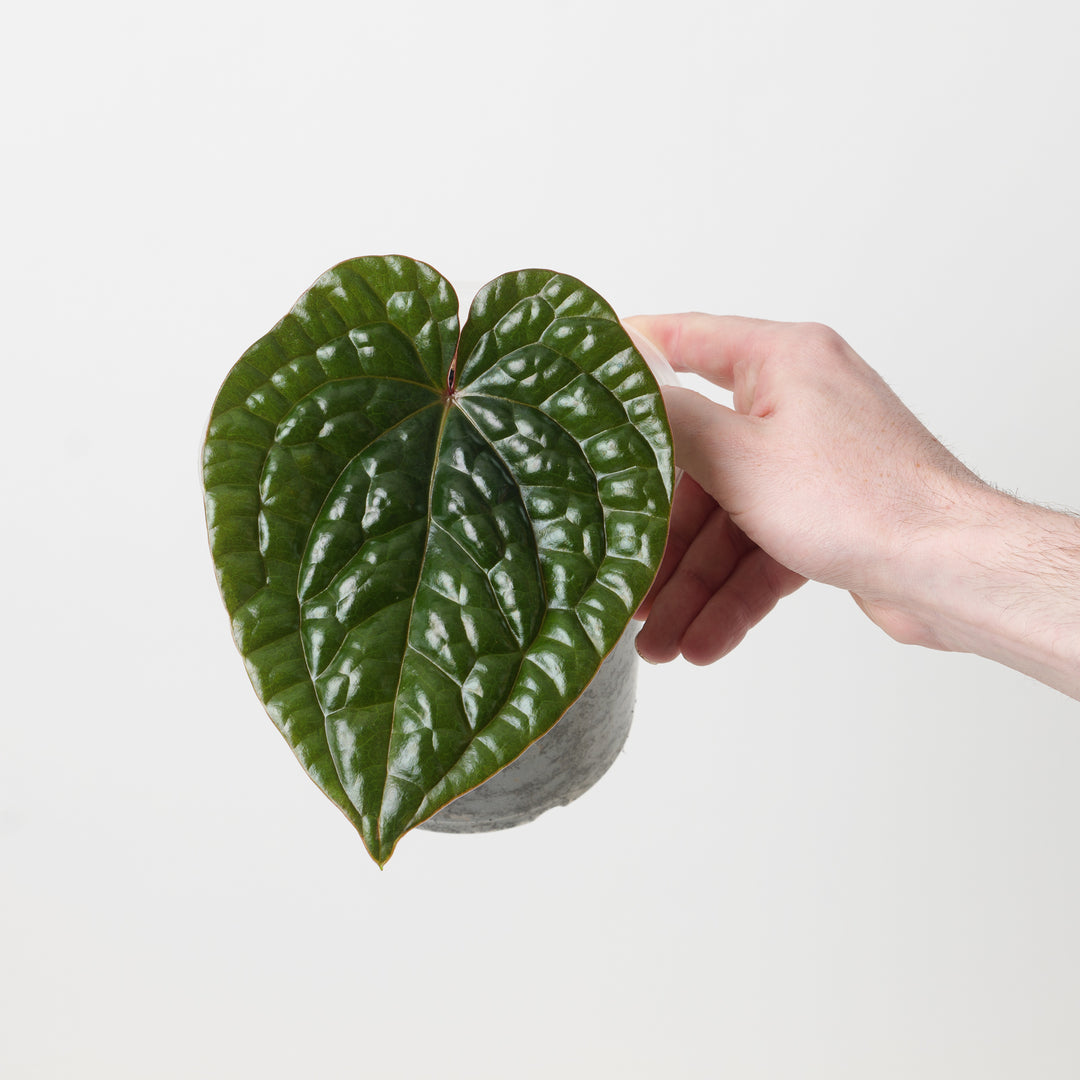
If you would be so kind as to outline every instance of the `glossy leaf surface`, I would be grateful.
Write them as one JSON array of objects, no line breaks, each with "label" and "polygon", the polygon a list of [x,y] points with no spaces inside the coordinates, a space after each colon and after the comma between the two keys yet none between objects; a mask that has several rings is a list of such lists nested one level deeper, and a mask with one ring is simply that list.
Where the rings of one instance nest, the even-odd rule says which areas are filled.
[{"label": "glossy leaf surface", "polygon": [[429,266],[403,257],[367,257],[345,261],[321,277],[282,321],[247,351],[229,374],[215,403],[204,449],[206,508],[212,554],[235,638],[258,696],[312,778],[357,827],[374,859],[385,864],[402,834],[509,763],[552,726],[580,694],[615,644],[655,575],[665,541],[672,482],[671,438],[655,381],[606,302],[574,278],[538,269],[503,275],[480,291],[459,340],[457,299],[448,282]]}]

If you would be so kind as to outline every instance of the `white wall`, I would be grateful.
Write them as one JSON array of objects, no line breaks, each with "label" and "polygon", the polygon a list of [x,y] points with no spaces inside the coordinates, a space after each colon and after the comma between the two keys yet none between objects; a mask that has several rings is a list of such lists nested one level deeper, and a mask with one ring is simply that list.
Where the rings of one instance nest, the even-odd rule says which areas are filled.
[{"label": "white wall", "polygon": [[1075,1078],[1080,1069],[1080,705],[983,660],[921,652],[891,643],[845,597],[811,585],[788,600],[721,664],[642,670],[637,721],[623,758],[588,797],[525,828],[483,838],[412,834],[380,874],[349,827],[303,776],[249,689],[215,590],[201,517],[197,454],[211,399],[230,365],[324,268],[349,255],[404,251],[464,280],[536,264],[585,278],[623,312],[693,309],[830,322],[889,380],[926,423],[982,475],[1028,498],[1080,508],[1078,397],[1080,10],[1063,2],[802,0],[407,4],[61,3],[8,16],[0,83],[7,113],[2,244],[6,658],[0,789],[0,1073],[9,1078],[438,1077]]}]

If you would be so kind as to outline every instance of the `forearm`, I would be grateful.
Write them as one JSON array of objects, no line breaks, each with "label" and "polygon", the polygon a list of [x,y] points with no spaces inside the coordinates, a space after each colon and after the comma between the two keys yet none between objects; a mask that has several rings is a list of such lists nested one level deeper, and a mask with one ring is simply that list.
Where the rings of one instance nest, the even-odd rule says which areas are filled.
[{"label": "forearm", "polygon": [[908,600],[895,604],[896,623],[883,626],[898,639],[941,649],[975,653],[1020,671],[1080,700],[1080,518],[1027,504],[980,484],[967,492],[947,521],[913,546]]}]

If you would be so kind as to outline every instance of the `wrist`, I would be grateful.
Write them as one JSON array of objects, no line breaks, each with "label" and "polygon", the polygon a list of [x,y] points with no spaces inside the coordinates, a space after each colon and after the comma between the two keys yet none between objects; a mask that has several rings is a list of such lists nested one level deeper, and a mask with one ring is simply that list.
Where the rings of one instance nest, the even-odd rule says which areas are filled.
[{"label": "wrist", "polygon": [[944,650],[975,653],[1018,670],[1080,699],[1080,518],[1022,502],[977,481],[958,482],[948,509],[910,545],[901,597],[886,605],[893,625],[880,624],[897,639]]}]

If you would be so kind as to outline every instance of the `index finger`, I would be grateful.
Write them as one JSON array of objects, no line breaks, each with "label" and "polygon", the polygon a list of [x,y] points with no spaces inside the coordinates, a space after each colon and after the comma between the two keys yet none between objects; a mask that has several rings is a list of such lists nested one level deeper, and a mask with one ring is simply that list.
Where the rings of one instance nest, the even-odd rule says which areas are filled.
[{"label": "index finger", "polygon": [[751,360],[762,353],[763,339],[785,324],[760,319],[690,312],[681,314],[634,316],[624,321],[654,344],[664,355],[675,371],[695,373],[728,390],[734,390],[734,366],[741,360]]}]

